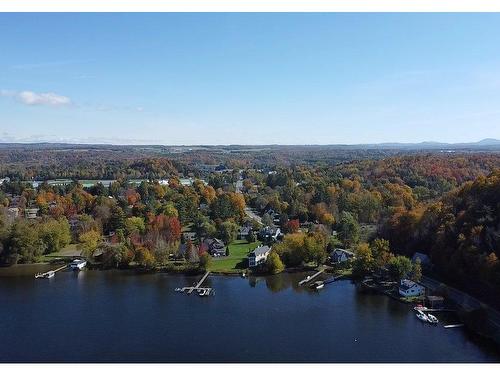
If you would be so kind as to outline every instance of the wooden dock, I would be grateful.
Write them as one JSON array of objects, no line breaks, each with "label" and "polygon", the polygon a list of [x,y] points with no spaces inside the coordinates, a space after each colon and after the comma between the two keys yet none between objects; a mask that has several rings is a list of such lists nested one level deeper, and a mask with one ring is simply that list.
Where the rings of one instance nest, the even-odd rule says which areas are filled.
[{"label": "wooden dock", "polygon": [[50,270],[42,273],[39,273],[35,274],[35,278],[50,278],[54,276],[56,272],[60,271],[68,267],[68,265],[66,264],[54,270]]},{"label": "wooden dock", "polygon": [[60,267],[52,271],[55,273],[64,269],[68,267],[67,263],[66,265]]},{"label": "wooden dock", "polygon": [[212,288],[201,287],[201,286],[205,280],[206,280],[210,273],[210,271],[207,271],[195,286],[187,287],[180,288],[175,290],[185,293],[190,294],[194,291],[200,292],[203,291],[208,291],[208,293],[212,293]]},{"label": "wooden dock", "polygon": [[325,269],[321,269],[321,270],[315,273],[314,275],[306,277],[305,279],[301,280],[298,284],[299,286],[313,281],[313,280],[325,271]]}]

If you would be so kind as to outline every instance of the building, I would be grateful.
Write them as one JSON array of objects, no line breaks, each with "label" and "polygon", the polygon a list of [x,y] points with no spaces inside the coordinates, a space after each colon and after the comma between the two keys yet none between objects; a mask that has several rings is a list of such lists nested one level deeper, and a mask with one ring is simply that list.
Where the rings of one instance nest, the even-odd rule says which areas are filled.
[{"label": "building", "polygon": [[267,241],[272,240],[276,241],[281,234],[281,232],[280,228],[266,226],[259,231],[259,238],[263,241]]},{"label": "building", "polygon": [[7,210],[7,214],[9,218],[15,219],[15,218],[19,217],[19,208],[17,207],[9,207]]},{"label": "building", "polygon": [[196,240],[196,234],[195,232],[191,232],[187,231],[189,232],[183,232],[182,235],[184,241],[187,242],[189,239],[192,242]]},{"label": "building", "polygon": [[255,267],[266,262],[268,256],[271,250],[272,249],[268,246],[259,246],[251,252],[248,256],[248,263],[250,268]]},{"label": "building", "polygon": [[253,228],[249,225],[243,225],[239,230],[238,239],[242,240],[247,238],[247,236],[251,233],[252,229]]},{"label": "building", "polygon": [[425,293],[425,288],[421,285],[410,280],[406,279],[402,279],[399,286],[399,294],[402,296],[406,297],[410,297],[419,296]]},{"label": "building", "polygon": [[353,258],[355,254],[351,251],[339,248],[335,248],[330,254],[330,261],[333,263],[340,263],[345,262]]},{"label": "building", "polygon": [[24,212],[27,219],[36,219],[37,215],[37,214],[39,210],[38,208],[26,208]]},{"label": "building", "polygon": [[205,239],[200,247],[201,252],[202,251],[207,251],[210,255],[215,256],[225,256],[226,254],[226,246],[225,246],[223,241],[219,239],[215,238],[208,238],[210,239]]},{"label": "building", "polygon": [[426,297],[427,304],[430,308],[434,309],[435,308],[443,308],[444,306],[444,297],[440,296],[432,295],[430,295]]}]

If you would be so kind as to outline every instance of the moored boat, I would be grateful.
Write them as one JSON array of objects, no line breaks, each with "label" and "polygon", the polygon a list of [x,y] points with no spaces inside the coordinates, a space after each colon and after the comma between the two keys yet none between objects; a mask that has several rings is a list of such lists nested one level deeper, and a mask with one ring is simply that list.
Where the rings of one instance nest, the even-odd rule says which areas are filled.
[{"label": "moored boat", "polygon": [[69,264],[71,269],[74,270],[81,270],[86,266],[87,262],[86,260],[80,259],[75,259]]},{"label": "moored boat", "polygon": [[43,278],[47,279],[52,278],[55,276],[55,272],[53,271],[49,271],[44,273],[39,273],[35,274],[35,278]]},{"label": "moored boat", "polygon": [[422,311],[417,311],[416,316],[418,319],[424,322],[429,322],[427,315]]},{"label": "moored boat", "polygon": [[431,314],[427,314],[427,316],[428,322],[434,324],[436,324],[440,321],[435,316]]},{"label": "moored boat", "polygon": [[324,286],[324,282],[322,281],[318,281],[314,282],[311,286],[311,288],[317,289],[315,290],[322,289]]}]

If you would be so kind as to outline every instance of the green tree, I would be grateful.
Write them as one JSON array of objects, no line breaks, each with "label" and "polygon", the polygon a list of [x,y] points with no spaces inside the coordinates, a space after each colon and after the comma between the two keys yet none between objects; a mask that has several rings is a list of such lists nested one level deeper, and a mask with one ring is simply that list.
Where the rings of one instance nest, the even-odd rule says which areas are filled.
[{"label": "green tree", "polygon": [[80,234],[79,239],[80,244],[77,246],[81,249],[83,256],[92,256],[98,245],[100,240],[100,234],[95,230],[90,230],[90,231]]},{"label": "green tree", "polygon": [[419,259],[418,257],[413,265],[413,266],[411,278],[413,281],[418,282],[421,280],[422,276],[422,270],[420,257]]},{"label": "green tree", "polygon": [[124,222],[125,230],[127,234],[127,235],[136,234],[140,234],[144,233],[145,229],[145,223],[144,218],[135,216],[131,216],[133,217],[126,218]]},{"label": "green tree", "polygon": [[217,234],[220,239],[227,245],[233,241],[237,238],[239,228],[237,224],[232,221],[228,220],[220,224],[218,228]]},{"label": "green tree", "polygon": [[395,280],[400,280],[407,276],[412,270],[412,264],[409,258],[402,256],[395,256],[389,261],[388,266],[391,277]]},{"label": "green tree", "polygon": [[30,263],[34,261],[45,252],[46,246],[39,236],[39,231],[38,224],[24,220],[16,220],[12,226],[5,251],[5,256],[6,262],[10,264],[23,263]]},{"label": "green tree", "polygon": [[45,245],[46,250],[44,251],[47,253],[56,252],[60,251],[63,247],[67,246],[71,241],[71,236],[70,227],[67,219],[63,217],[63,218],[57,220],[53,219],[49,219],[41,223],[39,229],[39,234],[40,238]]},{"label": "green tree", "polygon": [[381,268],[386,267],[388,263],[393,256],[390,250],[389,240],[382,239],[376,238],[371,244],[370,246],[376,267]]},{"label": "green tree", "polygon": [[253,231],[251,229],[249,233],[246,237],[247,242],[252,243],[256,241],[256,237]]},{"label": "green tree", "polygon": [[342,211],[339,222],[340,237],[343,242],[345,247],[349,248],[355,245],[359,242],[360,236],[360,227],[356,219],[351,212]]},{"label": "green tree", "polygon": [[283,271],[285,267],[279,256],[276,252],[272,251],[270,252],[266,261],[266,267],[269,273],[275,274],[279,273]]},{"label": "green tree", "polygon": [[374,261],[371,249],[367,243],[361,243],[356,246],[355,252],[356,256],[353,265],[353,273],[358,276],[363,276],[367,274],[373,270]]}]

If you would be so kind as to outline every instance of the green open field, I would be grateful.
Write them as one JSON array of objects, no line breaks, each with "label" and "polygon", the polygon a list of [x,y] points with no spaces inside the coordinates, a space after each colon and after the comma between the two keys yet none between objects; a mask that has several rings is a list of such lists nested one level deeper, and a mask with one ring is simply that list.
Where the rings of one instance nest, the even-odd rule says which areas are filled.
[{"label": "green open field", "polygon": [[64,248],[60,250],[62,251],[46,254],[40,257],[39,261],[44,262],[54,260],[54,258],[62,257],[62,258],[66,257],[67,258],[79,257],[81,254],[81,250],[79,250],[77,244],[69,244]]},{"label": "green open field", "polygon": [[249,243],[245,240],[236,240],[229,244],[229,251],[230,255],[228,257],[212,258],[209,268],[210,271],[223,272],[237,272],[240,270],[247,268],[247,254],[258,246],[260,242]]}]

